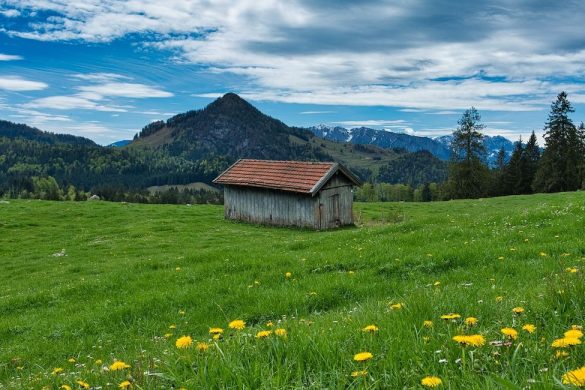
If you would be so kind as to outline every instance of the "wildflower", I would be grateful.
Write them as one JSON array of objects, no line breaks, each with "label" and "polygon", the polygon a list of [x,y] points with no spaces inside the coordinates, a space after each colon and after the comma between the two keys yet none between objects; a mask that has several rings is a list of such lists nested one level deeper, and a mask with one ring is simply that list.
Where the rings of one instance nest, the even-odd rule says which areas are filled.
[{"label": "wildflower", "polygon": [[291,272],[287,272],[286,271],[285,276],[287,279],[292,277],[292,273]]},{"label": "wildflower", "polygon": [[565,338],[574,338],[581,339],[583,336],[583,332],[580,330],[576,329],[572,329],[567,331],[564,333]]},{"label": "wildflower", "polygon": [[270,321],[266,323],[266,326],[269,327],[273,327],[274,325],[272,321]]},{"label": "wildflower", "polygon": [[363,328],[362,331],[365,332],[374,333],[378,331],[380,329],[377,326],[372,324],[373,325],[369,325]]},{"label": "wildflower", "polygon": [[571,268],[566,268],[566,271],[570,273],[577,273],[578,271],[579,270],[575,267],[569,267]]},{"label": "wildflower", "polygon": [[518,332],[514,329],[509,327],[506,327],[501,329],[501,333],[508,338],[514,340],[516,340],[518,336]]},{"label": "wildflower", "polygon": [[535,332],[536,330],[536,326],[532,324],[526,324],[521,328],[531,334]]},{"label": "wildflower", "polygon": [[448,313],[450,314],[442,315],[440,318],[444,320],[453,320],[461,318],[462,317],[458,314],[454,313]]},{"label": "wildflower", "polygon": [[118,387],[121,389],[129,389],[132,385],[130,381],[126,380],[124,380],[124,381],[120,383]]},{"label": "wildflower", "polygon": [[217,327],[214,327],[209,329],[209,333],[213,335],[221,334],[225,331],[221,328]]},{"label": "wildflower", "polygon": [[268,330],[263,330],[265,331],[261,331],[257,332],[256,336],[254,336],[258,339],[266,338],[270,336],[272,333],[272,331]]},{"label": "wildflower", "polygon": [[55,368],[54,368],[52,372],[52,375],[57,375],[61,373],[62,371],[63,373],[63,368],[59,367]]},{"label": "wildflower", "polygon": [[104,362],[100,359],[97,359],[95,362],[96,365],[100,365]]},{"label": "wildflower", "polygon": [[61,385],[59,388],[59,389],[66,390],[72,390],[71,386],[64,384],[65,385]]},{"label": "wildflower", "polygon": [[183,336],[177,339],[175,344],[178,349],[184,349],[190,347],[192,344],[192,338],[189,336]]},{"label": "wildflower", "polygon": [[81,388],[85,389],[89,389],[90,387],[90,385],[88,383],[81,380],[77,380],[76,382]]},{"label": "wildflower", "polygon": [[170,333],[165,333],[164,337],[167,338],[169,338],[174,334]]},{"label": "wildflower", "polygon": [[430,341],[430,337],[426,336],[423,336],[423,340],[426,344],[427,343]]},{"label": "wildflower", "polygon": [[581,330],[583,329],[581,325],[571,325],[571,329],[574,330]]},{"label": "wildflower", "polygon": [[501,296],[497,296],[495,299],[498,303],[503,301],[503,297]]},{"label": "wildflower", "polygon": [[369,360],[373,358],[373,357],[372,353],[368,352],[362,352],[355,354],[353,360],[359,362],[361,362]]},{"label": "wildflower", "polygon": [[477,325],[478,321],[478,319],[474,317],[467,317],[464,321],[465,325],[469,326],[469,327]]},{"label": "wildflower", "polygon": [[287,336],[287,332],[286,329],[280,328],[279,328],[274,331],[275,335],[279,336],[280,337],[285,337]]},{"label": "wildflower", "polygon": [[186,311],[184,310],[179,310],[178,313],[180,315],[185,315],[186,313]]},{"label": "wildflower", "polygon": [[540,251],[539,256],[544,257],[548,256],[547,253],[543,252],[541,252]]},{"label": "wildflower", "polygon": [[396,304],[391,304],[390,307],[392,310],[399,310],[403,308],[404,306],[404,304],[402,303],[394,303]]},{"label": "wildflower", "polygon": [[570,371],[564,374],[562,378],[563,385],[564,384],[571,384],[580,387],[585,387],[585,366],[582,367],[576,370]]},{"label": "wildflower", "polygon": [[125,369],[130,368],[130,365],[127,364],[122,361],[115,361],[112,365],[108,366],[111,371],[116,371]]},{"label": "wildflower", "polygon": [[433,285],[433,286],[437,287],[440,286],[441,282],[440,284],[440,281],[435,281]]},{"label": "wildflower", "polygon": [[555,354],[555,358],[559,359],[570,356],[568,355],[570,354],[566,351],[562,350],[557,350]]},{"label": "wildflower", "polygon": [[176,329],[176,325],[172,324],[167,328],[172,329]]},{"label": "wildflower", "polygon": [[181,267],[177,267],[174,269],[178,272],[181,271]]},{"label": "wildflower", "polygon": [[523,313],[524,313],[525,309],[521,307],[516,307],[512,309],[513,313],[517,315],[519,315]]},{"label": "wildflower", "polygon": [[212,339],[216,341],[221,339],[222,338],[222,334],[214,334],[212,337]]},{"label": "wildflower", "polygon": [[568,338],[567,337],[563,338],[557,339],[552,342],[551,347],[556,348],[564,348],[581,344],[581,340],[577,338]]},{"label": "wildflower", "polygon": [[353,371],[351,374],[352,377],[358,377],[367,376],[368,372],[366,370],[363,370],[359,371]]},{"label": "wildflower", "polygon": [[423,326],[426,328],[432,328],[433,326],[433,322],[429,320],[425,320],[423,323]]},{"label": "wildflower", "polygon": [[442,380],[438,377],[434,376],[427,376],[421,380],[421,385],[425,387],[432,388],[438,387],[442,384]]},{"label": "wildflower", "polygon": [[210,345],[204,342],[200,342],[198,343],[197,343],[196,347],[199,352],[204,352],[208,350],[209,346]]},{"label": "wildflower", "polygon": [[74,358],[69,358],[68,361],[70,363],[75,363],[76,361],[76,359]]},{"label": "wildflower", "polygon": [[484,345],[485,344],[485,340],[483,336],[478,334],[476,335],[458,335],[453,337],[452,339],[457,342],[463,346],[468,346],[479,347]]},{"label": "wildflower", "polygon": [[232,321],[228,324],[229,328],[237,330],[240,330],[244,329],[246,324],[245,321],[241,320],[236,320]]}]

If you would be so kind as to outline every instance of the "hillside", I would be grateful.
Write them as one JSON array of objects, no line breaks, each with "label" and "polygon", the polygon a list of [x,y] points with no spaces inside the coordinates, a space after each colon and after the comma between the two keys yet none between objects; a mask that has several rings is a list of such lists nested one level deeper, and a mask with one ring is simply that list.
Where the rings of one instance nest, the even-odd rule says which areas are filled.
[{"label": "hillside", "polygon": [[[54,388],[83,381],[95,388],[114,388],[128,378],[136,389],[213,388],[218,386],[243,389],[318,388],[421,388],[420,380],[429,374],[441,377],[444,389],[557,388],[564,374],[585,362],[584,344],[559,350],[570,354],[565,357],[550,345],[573,326],[585,326],[585,286],[582,282],[585,262],[582,227],[585,223],[585,194],[577,192],[448,202],[355,204],[360,227],[323,232],[264,227],[224,221],[222,206],[143,205],[100,202],[11,201],[0,204],[0,389]],[[481,334],[486,344],[462,347],[451,338],[464,334]],[[192,345],[182,350],[175,345],[182,336],[191,337]],[[239,319],[247,323],[241,331],[228,328],[228,322]],[[213,327],[223,328],[223,337],[213,341],[209,331]],[[370,352],[373,358],[362,362],[353,361],[358,352]],[[114,372],[109,368],[117,359],[130,366]],[[500,330],[509,327],[518,333],[512,339]],[[465,325],[467,316],[478,319],[475,325]],[[527,324],[534,325],[534,334],[524,329]],[[512,310],[519,306],[525,311],[517,315]],[[440,319],[451,312],[453,319]]]},{"label": "hillside", "polygon": [[68,134],[58,134],[42,131],[36,128],[31,127],[24,124],[19,124],[3,120],[0,120],[0,137],[11,139],[29,140],[45,144],[62,144],[73,145],[96,146],[96,144],[91,140],[83,137],[75,136]]}]

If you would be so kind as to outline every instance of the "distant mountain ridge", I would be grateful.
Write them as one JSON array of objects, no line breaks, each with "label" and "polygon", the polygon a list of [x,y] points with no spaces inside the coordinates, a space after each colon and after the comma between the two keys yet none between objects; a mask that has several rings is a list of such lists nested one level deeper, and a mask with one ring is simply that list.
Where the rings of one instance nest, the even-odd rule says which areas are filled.
[{"label": "distant mountain ridge", "polygon": [[[388,131],[363,127],[349,129],[338,126],[333,127],[325,125],[319,125],[307,128],[316,136],[334,141],[365,145],[374,145],[383,148],[391,148],[404,149],[409,152],[428,151],[438,158],[445,161],[449,159],[450,155],[450,151],[449,146],[452,139],[452,135],[448,135],[432,138],[392,132]],[[514,143],[511,141],[501,136],[485,136],[484,141],[487,153],[487,160],[489,164],[494,164],[499,150],[503,147],[509,158],[514,148]]]},{"label": "distant mountain ridge", "polygon": [[47,144],[63,144],[74,145],[97,146],[95,142],[87,138],[66,134],[57,134],[40,130],[36,128],[23,124],[14,123],[9,121],[0,120],[0,137],[6,137],[4,138],[29,140]]}]

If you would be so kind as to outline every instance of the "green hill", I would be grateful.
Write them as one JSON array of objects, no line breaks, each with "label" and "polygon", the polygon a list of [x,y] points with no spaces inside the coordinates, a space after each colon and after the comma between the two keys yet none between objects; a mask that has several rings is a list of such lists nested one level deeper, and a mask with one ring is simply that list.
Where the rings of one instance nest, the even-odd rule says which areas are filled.
[{"label": "green hill", "polygon": [[[0,389],[75,387],[79,379],[97,388],[115,388],[125,379],[142,389],[171,388],[420,388],[421,378],[434,374],[442,379],[444,388],[462,389],[517,388],[558,388],[564,374],[585,364],[584,344],[557,350],[550,345],[572,326],[585,326],[585,246],[581,237],[585,219],[585,194],[580,192],[420,204],[355,204],[359,227],[323,232],[264,227],[224,221],[222,206],[174,206],[87,202],[0,201]],[[458,334],[482,334],[485,345],[463,347],[451,339]],[[224,328],[223,337],[215,342],[208,333],[211,326]],[[192,346],[178,350],[176,342],[181,336],[192,337]],[[243,319],[247,327],[240,331],[227,328],[229,321]],[[361,363],[352,360],[358,352],[370,352],[374,358]],[[264,339],[258,331],[285,329],[287,337],[270,334]],[[116,372],[107,369],[117,359],[131,366]],[[500,330],[509,326],[518,332],[516,339],[507,339]],[[440,316],[454,312],[462,317],[443,321]],[[475,327],[464,323],[466,316],[479,319]],[[369,334],[361,329],[375,324],[380,330]],[[522,329],[527,323],[536,326],[534,334]],[[521,315],[512,313],[517,306],[525,309]],[[432,321],[432,327],[424,327],[424,321]]]}]

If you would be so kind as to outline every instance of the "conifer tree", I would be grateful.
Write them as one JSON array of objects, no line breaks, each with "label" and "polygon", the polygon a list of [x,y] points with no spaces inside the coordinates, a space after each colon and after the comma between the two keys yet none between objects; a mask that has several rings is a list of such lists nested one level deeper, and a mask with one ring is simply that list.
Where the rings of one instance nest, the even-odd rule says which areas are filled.
[{"label": "conifer tree", "polygon": [[453,139],[451,143],[451,159],[449,169],[449,189],[450,197],[455,198],[477,198],[486,195],[486,189],[489,188],[489,171],[483,160],[485,155],[485,147],[483,143],[484,136],[481,132],[484,126],[481,122],[481,117],[477,110],[473,107],[465,111],[458,123],[458,127],[453,134]]},{"label": "conifer tree", "polygon": [[535,191],[545,192],[574,191],[582,187],[585,144],[584,131],[576,128],[569,116],[574,111],[565,92],[561,92],[551,106],[551,110],[545,128],[545,150],[540,160],[533,185]]}]

